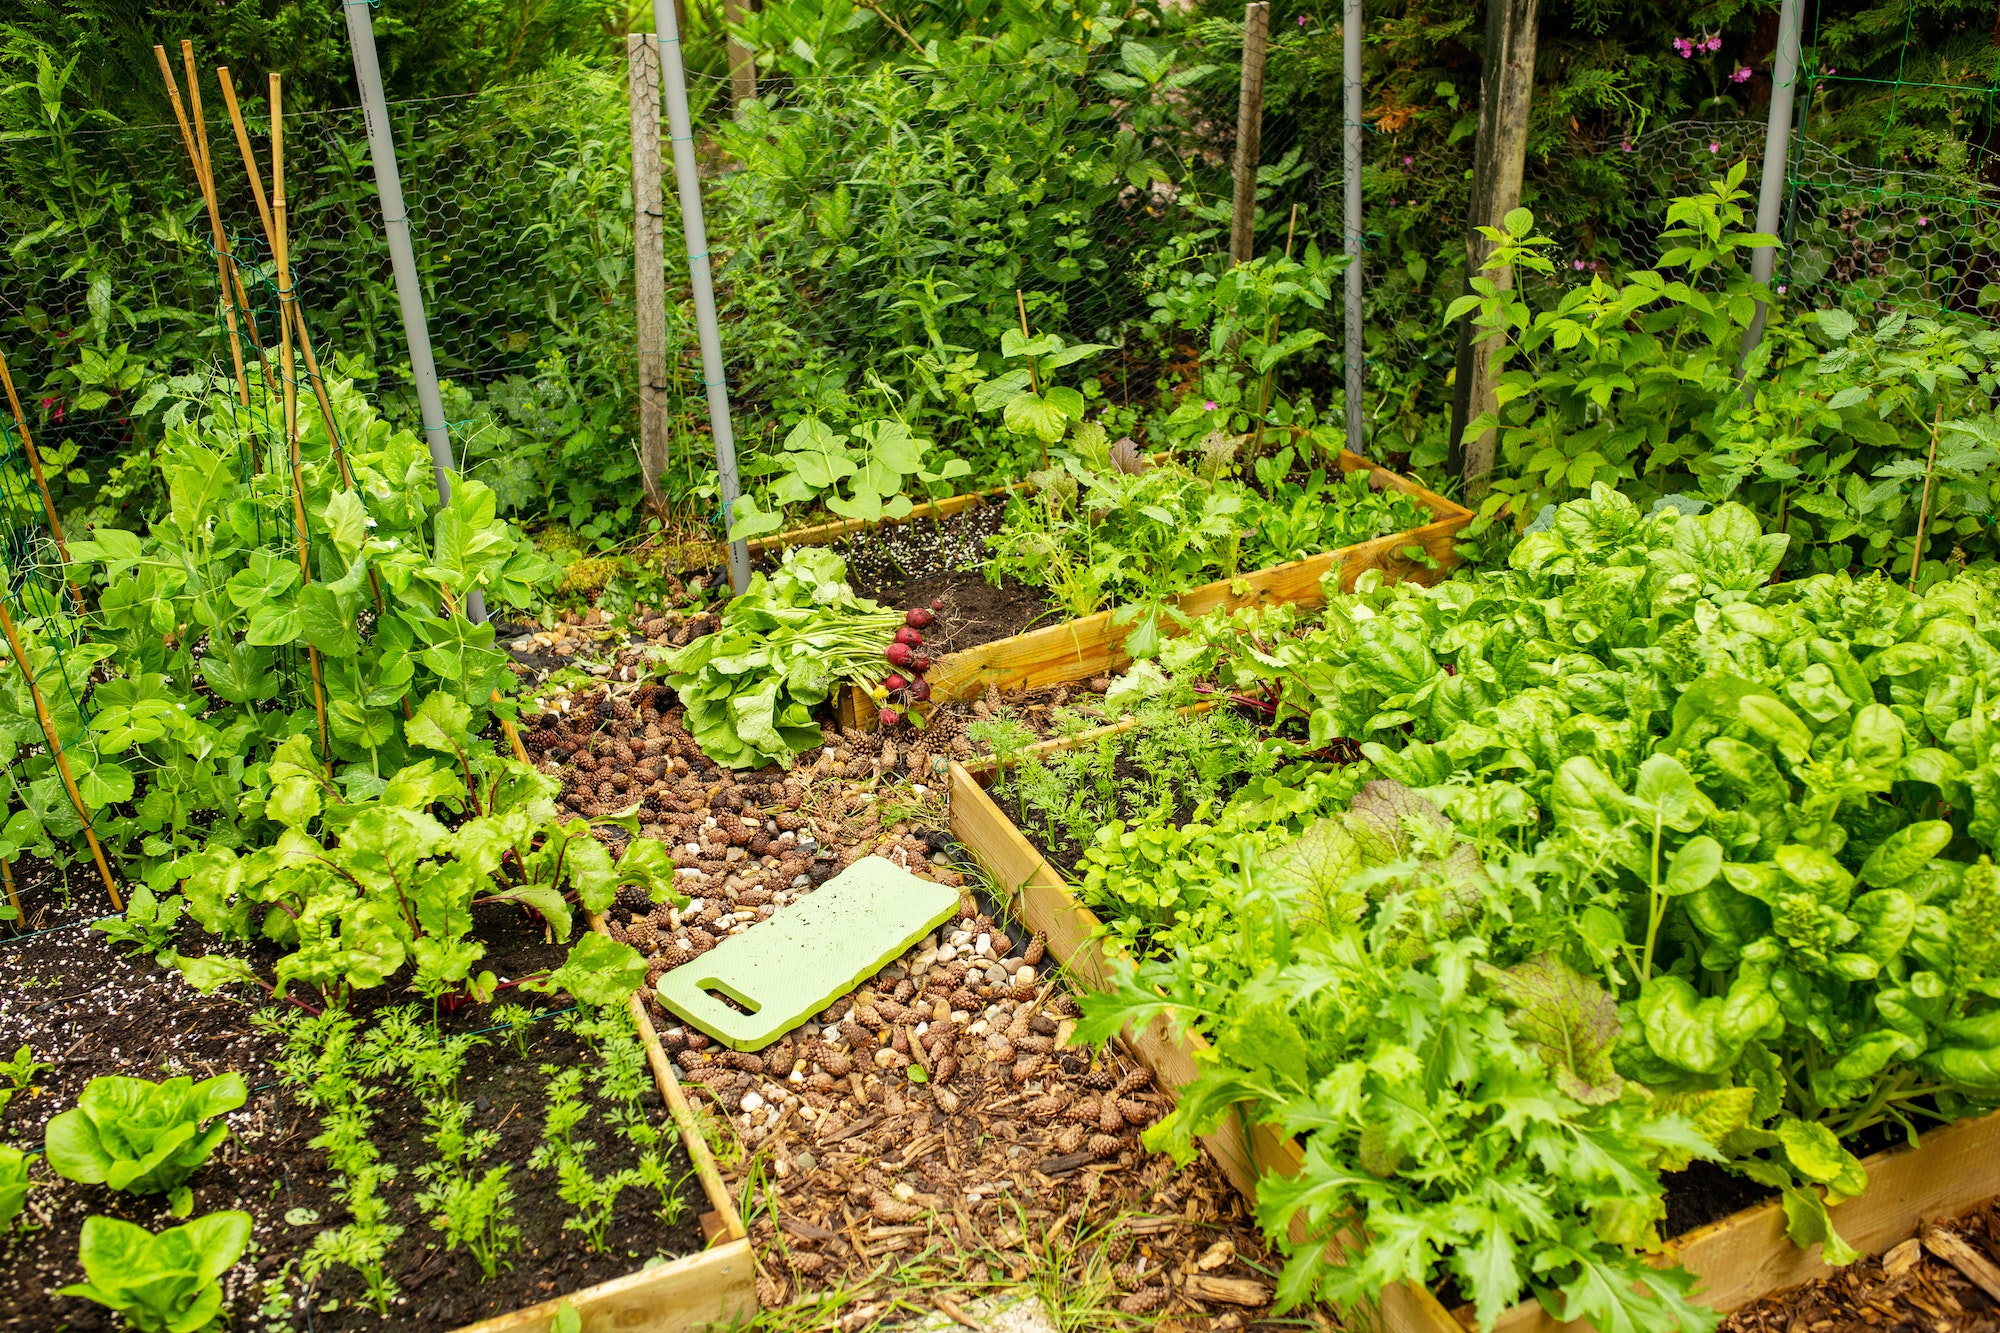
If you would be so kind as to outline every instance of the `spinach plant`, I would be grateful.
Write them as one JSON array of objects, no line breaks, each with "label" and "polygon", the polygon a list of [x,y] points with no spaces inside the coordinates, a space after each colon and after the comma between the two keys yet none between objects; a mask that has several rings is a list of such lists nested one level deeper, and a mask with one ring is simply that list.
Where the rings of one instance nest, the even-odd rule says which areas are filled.
[{"label": "spinach plant", "polygon": [[248,1093],[242,1076],[232,1071],[197,1083],[183,1075],[157,1084],[144,1079],[106,1075],[88,1082],[75,1108],[51,1118],[45,1130],[45,1144],[50,1167],[66,1179],[140,1194],[167,1193],[174,1217],[187,1217],[192,1207],[192,1192],[185,1183],[229,1133],[220,1116],[243,1105]]}]

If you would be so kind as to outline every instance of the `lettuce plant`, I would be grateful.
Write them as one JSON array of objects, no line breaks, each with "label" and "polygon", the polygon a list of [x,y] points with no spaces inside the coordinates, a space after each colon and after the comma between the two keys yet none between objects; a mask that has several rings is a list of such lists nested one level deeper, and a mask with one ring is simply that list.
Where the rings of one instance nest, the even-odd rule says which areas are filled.
[{"label": "lettuce plant", "polygon": [[100,1184],[137,1194],[168,1193],[172,1215],[185,1218],[192,1208],[192,1192],[184,1183],[229,1133],[220,1116],[243,1105],[248,1091],[241,1075],[233,1071],[196,1083],[185,1075],[156,1084],[144,1079],[110,1075],[96,1077],[87,1084],[76,1108],[51,1118],[44,1134],[49,1164],[59,1175],[79,1183]]},{"label": "lettuce plant", "polygon": [[57,1294],[90,1300],[118,1312],[130,1326],[145,1333],[197,1333],[222,1326],[220,1277],[237,1263],[251,1239],[252,1217],[243,1211],[213,1213],[154,1235],[137,1225],[99,1215],[84,1220],[79,1253],[88,1281],[61,1288]]}]

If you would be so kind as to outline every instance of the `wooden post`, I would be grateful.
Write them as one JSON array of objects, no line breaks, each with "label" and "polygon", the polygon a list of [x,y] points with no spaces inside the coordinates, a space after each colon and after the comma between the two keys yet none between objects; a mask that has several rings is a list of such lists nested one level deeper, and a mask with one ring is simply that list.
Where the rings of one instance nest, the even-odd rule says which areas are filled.
[{"label": "wooden post", "polygon": [[53,540],[64,566],[64,577],[78,615],[84,614],[85,606],[79,587],[69,576],[69,559],[64,532],[50,493],[37,451],[32,441],[24,411],[4,356],[0,353],[0,382],[15,420],[22,446],[41,497]]},{"label": "wooden post", "polygon": [[0,626],[30,694],[41,729],[66,792],[82,823],[84,834],[114,910],[122,912],[124,907],[106,858],[92,826],[90,814],[71,771],[57,728],[44,700],[32,666],[4,598],[0,598]]},{"label": "wooden post", "polygon": [[664,521],[668,508],[661,481],[669,462],[666,398],[667,389],[664,236],[659,92],[660,76],[658,44],[652,34],[628,33],[627,49],[632,150],[635,300],[642,481],[648,503]]},{"label": "wooden post", "polygon": [[1233,172],[1233,208],[1230,238],[1231,265],[1246,263],[1254,253],[1254,218],[1256,203],[1256,180],[1260,158],[1261,114],[1269,15],[1268,0],[1250,0],[1245,9],[1237,133]]},{"label": "wooden post", "polygon": [[731,108],[733,113],[745,102],[757,96],[754,56],[738,39],[736,31],[744,16],[743,0],[723,0],[723,14],[726,27],[727,53],[731,91]]},{"label": "wooden post", "polygon": [[[1520,202],[1533,84],[1539,0],[1489,0],[1480,112],[1466,240],[1466,292],[1493,248],[1477,230],[1479,226],[1497,227]],[[1476,342],[1470,316],[1460,320],[1449,458],[1463,476],[1467,503],[1476,503],[1486,492],[1494,460],[1498,432],[1488,430],[1468,445],[1463,438],[1467,424],[1482,414],[1496,410],[1490,344]],[[1487,274],[1503,289],[1512,287],[1512,271],[1502,270]]]}]

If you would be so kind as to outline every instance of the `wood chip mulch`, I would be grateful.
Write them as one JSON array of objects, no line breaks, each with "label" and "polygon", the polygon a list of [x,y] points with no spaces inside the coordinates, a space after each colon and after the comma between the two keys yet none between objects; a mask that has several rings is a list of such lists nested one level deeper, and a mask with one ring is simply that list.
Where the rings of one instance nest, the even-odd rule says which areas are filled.
[{"label": "wood chip mulch", "polygon": [[1722,1324],[1722,1333],[1856,1333],[1865,1329],[1888,1333],[1994,1333],[2000,1326],[2000,1201],[1991,1201],[1952,1222],[1926,1227],[1922,1236],[1904,1241],[1881,1256],[1865,1258],[1823,1279],[1770,1296],[1734,1311]]}]

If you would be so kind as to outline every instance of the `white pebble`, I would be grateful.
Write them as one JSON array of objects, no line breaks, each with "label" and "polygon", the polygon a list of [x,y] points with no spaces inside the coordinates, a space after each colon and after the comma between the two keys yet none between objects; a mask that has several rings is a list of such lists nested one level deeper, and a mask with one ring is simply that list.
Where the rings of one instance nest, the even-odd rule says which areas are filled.
[{"label": "white pebble", "polygon": [[974,946],[974,952],[978,955],[989,955],[991,950],[991,934],[981,934],[977,939]]},{"label": "white pebble", "polygon": [[744,1093],[740,1103],[741,1110],[747,1114],[754,1114],[766,1105],[765,1099],[755,1091]]},{"label": "white pebble", "polygon": [[949,963],[958,955],[958,946],[948,943],[937,950],[934,956],[934,960],[939,963]]},{"label": "white pebble", "polygon": [[1022,985],[1031,984],[1036,980],[1036,973],[1034,967],[1023,965],[1014,975],[1015,982]]}]

